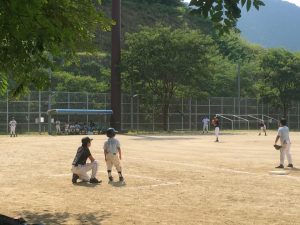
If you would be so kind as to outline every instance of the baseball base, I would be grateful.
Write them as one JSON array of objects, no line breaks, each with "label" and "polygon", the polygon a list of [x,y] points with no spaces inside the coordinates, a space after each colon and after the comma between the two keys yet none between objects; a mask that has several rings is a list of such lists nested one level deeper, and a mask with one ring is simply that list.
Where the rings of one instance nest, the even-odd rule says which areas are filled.
[{"label": "baseball base", "polygon": [[269,174],[272,175],[288,175],[289,173],[289,171],[281,170],[277,170],[273,171],[269,171]]}]

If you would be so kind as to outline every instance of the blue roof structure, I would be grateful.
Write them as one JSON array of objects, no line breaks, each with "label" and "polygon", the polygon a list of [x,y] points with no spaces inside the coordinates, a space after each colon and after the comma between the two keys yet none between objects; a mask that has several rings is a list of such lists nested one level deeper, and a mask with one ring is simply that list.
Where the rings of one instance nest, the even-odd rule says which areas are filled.
[{"label": "blue roof structure", "polygon": [[52,110],[48,110],[47,113],[49,115],[61,114],[70,115],[109,115],[113,114],[113,111],[111,110],[105,110],[87,109],[50,109]]}]

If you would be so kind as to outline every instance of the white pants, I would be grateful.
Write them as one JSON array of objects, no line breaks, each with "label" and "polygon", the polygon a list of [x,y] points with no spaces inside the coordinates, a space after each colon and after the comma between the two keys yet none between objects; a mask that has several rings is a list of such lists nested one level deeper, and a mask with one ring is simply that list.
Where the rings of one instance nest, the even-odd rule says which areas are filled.
[{"label": "white pants", "polygon": [[59,133],[61,132],[60,126],[58,125],[56,125],[56,132]]},{"label": "white pants", "polygon": [[10,133],[11,135],[15,135],[15,131],[16,127],[12,126],[11,128],[10,126]]},{"label": "white pants", "polygon": [[203,125],[203,132],[206,131],[208,132],[208,125]]},{"label": "white pants", "polygon": [[117,154],[113,155],[115,154],[108,153],[107,155],[106,153],[106,160],[107,170],[112,170],[112,167],[115,166],[118,172],[121,172],[122,170],[119,158]]},{"label": "white pants", "polygon": [[292,160],[291,156],[290,151],[291,144],[290,143],[288,144],[283,144],[281,149],[280,150],[280,164],[284,165],[282,164],[284,164],[285,156],[287,156],[288,164],[292,164]]},{"label": "white pants", "polygon": [[[88,163],[84,165],[73,166],[71,170],[73,173],[78,175],[80,180],[85,181],[89,181],[90,179],[91,178],[95,178],[98,170],[98,162],[96,160],[91,163]],[[92,170],[92,172],[91,177],[86,173],[90,170]]]},{"label": "white pants", "polygon": [[219,134],[219,127],[215,127],[215,135],[218,140]]}]

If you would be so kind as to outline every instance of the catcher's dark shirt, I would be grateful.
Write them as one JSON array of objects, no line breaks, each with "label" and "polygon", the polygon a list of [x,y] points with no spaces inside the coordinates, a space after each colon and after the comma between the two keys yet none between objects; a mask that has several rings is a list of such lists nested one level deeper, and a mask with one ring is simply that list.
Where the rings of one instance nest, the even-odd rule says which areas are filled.
[{"label": "catcher's dark shirt", "polygon": [[87,160],[90,155],[91,157],[91,154],[89,148],[81,146],[80,146],[77,151],[76,155],[73,161],[72,165],[76,166],[81,165],[85,165]]}]

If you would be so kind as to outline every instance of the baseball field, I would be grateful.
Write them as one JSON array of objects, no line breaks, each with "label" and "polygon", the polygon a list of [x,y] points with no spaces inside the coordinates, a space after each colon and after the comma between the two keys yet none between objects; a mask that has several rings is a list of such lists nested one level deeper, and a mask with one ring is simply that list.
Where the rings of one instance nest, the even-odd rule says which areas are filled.
[{"label": "baseball field", "polygon": [[[71,164],[82,136],[51,136],[45,135],[10,137],[0,136],[0,213],[9,216],[21,216],[31,223],[80,225],[85,224],[102,225],[123,224],[165,224],[242,225],[293,225],[300,224],[300,133],[290,132],[292,144],[291,151],[295,167],[291,170],[286,169],[289,175],[269,175],[279,163],[279,152],[272,147],[277,132],[269,132],[267,136],[258,136],[256,131],[233,132],[222,133],[219,143],[215,143],[213,134],[203,135],[165,135],[161,136],[141,135],[136,136],[118,135],[123,153],[122,163],[126,184],[108,183],[102,147],[106,137],[102,135],[92,135],[93,140],[91,148],[92,155],[101,163],[97,177],[104,182],[99,185],[80,183],[74,186],[71,182]],[[116,170],[113,177],[117,178]]]}]

